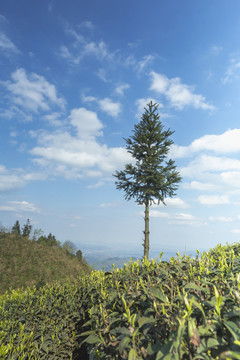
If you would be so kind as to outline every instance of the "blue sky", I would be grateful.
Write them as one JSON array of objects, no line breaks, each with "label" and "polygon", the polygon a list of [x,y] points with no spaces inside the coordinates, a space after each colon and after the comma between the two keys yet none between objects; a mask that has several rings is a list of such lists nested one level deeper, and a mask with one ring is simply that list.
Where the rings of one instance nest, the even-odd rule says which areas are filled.
[{"label": "blue sky", "polygon": [[47,235],[50,231],[61,241],[72,240],[78,248],[91,248],[105,246],[116,251],[120,255],[123,250],[142,252],[143,208],[133,201],[125,202],[123,193],[115,189],[113,173],[123,168],[128,159],[123,138],[130,136],[134,125],[140,120],[144,107],[151,100],[158,103],[162,123],[175,132],[172,137],[174,144],[170,152],[183,178],[175,197],[166,200],[167,206],[153,206],[151,210],[150,231],[150,247],[152,251],[208,249],[218,243],[235,242],[240,240],[240,123],[239,119],[240,107],[240,5],[239,1],[208,0],[198,1],[145,1],[141,0],[105,1],[54,1],[7,0],[0,3],[0,221],[3,226],[11,227],[18,218],[22,226],[28,217],[35,228],[42,228]]}]

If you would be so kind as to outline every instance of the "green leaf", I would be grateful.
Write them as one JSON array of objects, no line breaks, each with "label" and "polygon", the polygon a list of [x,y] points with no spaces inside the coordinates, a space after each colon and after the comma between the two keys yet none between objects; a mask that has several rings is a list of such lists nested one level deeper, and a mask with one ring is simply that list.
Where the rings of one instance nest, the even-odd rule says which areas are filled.
[{"label": "green leaf", "polygon": [[86,343],[85,342],[89,344],[94,344],[101,343],[102,341],[98,336],[91,334],[93,335],[89,335],[82,343]]},{"label": "green leaf", "polygon": [[234,338],[234,340],[239,340],[240,336],[240,330],[238,326],[233,322],[231,321],[229,321],[224,323],[227,328],[230,332]]},{"label": "green leaf", "polygon": [[140,329],[143,325],[148,324],[152,324],[156,322],[158,320],[151,318],[145,317],[141,317],[138,319],[139,327]]},{"label": "green leaf", "polygon": [[168,300],[164,294],[157,288],[153,288],[152,290],[151,288],[151,294],[152,292],[153,296],[159,299],[163,302],[165,303],[169,301]]},{"label": "green leaf", "polygon": [[220,359],[235,359],[240,360],[240,353],[238,353],[231,351],[226,351],[224,352],[220,355]]},{"label": "green leaf", "polygon": [[129,353],[128,356],[128,360],[137,360],[137,354],[136,350],[132,348]]},{"label": "green leaf", "polygon": [[89,335],[94,334],[95,334],[95,331],[93,330],[89,330],[91,331],[87,331],[82,333],[78,335],[80,337]]},{"label": "green leaf", "polygon": [[127,337],[124,337],[121,341],[119,345],[119,349],[120,353],[123,353],[124,351],[127,347],[131,340],[130,337],[126,336]]}]

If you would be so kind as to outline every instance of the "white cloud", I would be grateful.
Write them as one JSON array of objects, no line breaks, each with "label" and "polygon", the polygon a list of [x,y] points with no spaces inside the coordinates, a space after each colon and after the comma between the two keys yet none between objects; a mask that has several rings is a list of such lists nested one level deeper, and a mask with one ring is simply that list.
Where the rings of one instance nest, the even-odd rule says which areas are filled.
[{"label": "white cloud", "polygon": [[158,104],[160,109],[161,108],[164,106],[156,100],[156,99],[148,97],[149,98],[140,98],[135,101],[136,107],[137,105],[137,110],[139,114],[136,115],[138,116],[144,112],[144,108],[146,108],[148,103],[152,102]]},{"label": "white cloud", "polygon": [[61,126],[63,122],[60,118],[61,118],[63,114],[59,112],[54,112],[47,114],[42,117],[45,120],[50,124],[53,126]]},{"label": "white cloud", "polygon": [[240,171],[230,171],[228,172],[222,172],[220,176],[222,181],[229,186],[235,187],[239,188],[240,180]]},{"label": "white cloud", "polygon": [[88,138],[92,136],[97,136],[102,134],[101,129],[103,128],[103,124],[101,122],[98,118],[96,113],[92,111],[90,111],[84,108],[78,108],[72,110],[70,115],[69,117],[72,125],[76,128],[78,133],[78,137],[84,139]]},{"label": "white cloud", "polygon": [[6,204],[8,205],[4,205],[0,206],[0,211],[21,212],[35,212],[40,213],[40,210],[33,204],[26,201],[10,201]]},{"label": "white cloud", "polygon": [[218,216],[220,217],[211,217],[213,216],[209,217],[209,221],[214,222],[232,222],[234,219],[230,217]]},{"label": "white cloud", "polygon": [[170,79],[165,75],[157,73],[153,71],[150,73],[151,79],[151,84],[150,89],[153,90],[159,94],[165,95],[171,106],[181,110],[182,109],[187,106],[191,106],[198,109],[199,108],[205,110],[212,110],[215,108],[213,105],[209,105],[206,101],[205,97],[201,95],[195,94],[193,93],[194,87],[182,83],[180,78],[174,78]]},{"label": "white cloud", "polygon": [[106,112],[109,115],[115,117],[119,116],[118,115],[121,111],[121,104],[118,102],[114,102],[109,98],[105,98],[103,99],[98,101],[100,107],[102,111]]},{"label": "white cloud", "polygon": [[108,51],[108,48],[105,42],[103,41],[101,41],[97,43],[93,41],[92,42],[86,43],[83,49],[83,51],[82,55],[85,56],[93,56],[101,60],[108,59],[112,59],[114,55]]},{"label": "white cloud", "polygon": [[97,97],[89,96],[85,96],[83,93],[82,98],[81,96],[83,102],[96,102],[99,106],[102,111],[113,117],[117,117],[121,111],[121,103],[112,101],[111,99],[107,97],[103,99],[98,99]]},{"label": "white cloud", "polygon": [[120,201],[114,201],[116,202],[106,203],[102,203],[98,206],[102,208],[116,207],[120,205]]},{"label": "white cloud", "polygon": [[15,71],[11,76],[13,80],[9,81],[1,82],[11,94],[11,99],[14,104],[23,108],[30,111],[37,112],[41,110],[45,111],[49,111],[52,105],[64,108],[65,102],[63,98],[57,96],[57,92],[55,86],[49,83],[44,77],[34,73],[27,75],[24,69],[20,68]]},{"label": "white cloud", "polygon": [[[88,185],[87,188],[90,189],[96,189],[105,185],[104,181],[98,181],[97,183]],[[98,176],[101,176],[101,173],[98,172]]]},{"label": "white cloud", "polygon": [[126,90],[130,88],[130,85],[126,83],[124,84],[122,84],[116,87],[115,91],[118,95],[123,96],[125,91]]},{"label": "white cloud", "polygon": [[47,171],[56,176],[63,176],[69,179],[78,179],[82,177],[101,177],[112,173],[131,159],[125,148],[117,147],[109,148],[107,145],[98,143],[96,137],[101,134],[102,124],[98,119],[97,114],[84,108],[72,109],[70,117],[70,123],[71,129],[65,131],[60,129],[52,133],[45,131],[31,132],[31,135],[37,137],[38,145],[31,150],[31,153],[34,157],[34,162],[41,166],[46,167]]},{"label": "white cloud", "polygon": [[218,205],[229,204],[230,202],[228,196],[224,195],[201,195],[203,196],[199,196],[198,199],[199,203],[203,205]]},{"label": "white cloud", "polygon": [[39,173],[29,173],[25,172],[23,169],[12,169],[8,170],[5,166],[1,165],[0,166],[0,192],[5,192],[20,188],[25,186],[29,181],[39,180],[43,180],[47,177],[46,176],[43,172]]},{"label": "white cloud", "polygon": [[211,54],[216,56],[220,54],[222,52],[223,48],[222,46],[213,45],[211,48],[210,53],[211,51]]},{"label": "white cloud", "polygon": [[[173,198],[166,198],[164,202],[168,208],[180,208],[185,209],[183,208],[188,208],[189,206],[186,202],[181,199],[177,197]],[[153,204],[152,207],[159,207],[159,206],[163,207],[166,206],[161,203],[158,205],[156,200],[156,204]]]},{"label": "white cloud", "polygon": [[[169,213],[156,210],[150,210],[150,217],[154,218],[158,218],[167,219],[169,224],[185,225],[192,226],[202,226],[207,224],[201,219],[197,218],[191,214],[185,213],[179,213],[171,214]],[[141,215],[144,216],[144,212],[141,212]]]},{"label": "white cloud", "polygon": [[81,34],[80,34],[75,30],[69,24],[65,24],[65,32],[74,38],[74,42],[67,47],[66,45],[61,45],[59,51],[59,56],[69,61],[73,65],[78,65],[84,58],[89,57],[93,57],[100,61],[112,61],[116,58],[116,53],[109,51],[107,44],[103,41],[89,41]]},{"label": "white cloud", "polygon": [[165,201],[167,206],[173,208],[188,208],[189,206],[186,202],[181,199],[176,197],[177,198],[166,198],[166,200]]},{"label": "white cloud", "polygon": [[85,102],[97,102],[98,100],[96,97],[92,96],[85,96],[84,93],[81,97],[82,101]]},{"label": "white cloud", "polygon": [[138,72],[142,72],[147,66],[153,62],[155,58],[154,57],[153,55],[149,54],[150,55],[146,55],[139,61],[137,67],[138,65]]},{"label": "white cloud", "polygon": [[236,234],[240,234],[240,229],[235,229],[231,230],[232,233]]},{"label": "white cloud", "polygon": [[[190,161],[186,167],[180,168],[181,175],[187,177],[195,177],[202,178],[208,174],[212,174],[214,177],[218,172],[222,171],[231,170],[240,170],[240,160],[223,157],[209,156],[204,154],[197,157],[192,161]],[[227,182],[229,178],[228,173],[230,174],[230,172],[219,174],[224,182]],[[192,182],[191,188],[200,189],[202,185],[197,182]],[[232,175],[230,181],[233,177]]]},{"label": "white cloud", "polygon": [[1,49],[3,53],[19,53],[19,51],[15,44],[2,32],[0,32],[0,49]]},{"label": "white cloud", "polygon": [[98,68],[97,75],[102,81],[107,82],[108,82],[107,76],[106,74],[106,70],[102,68],[100,68],[99,70]]},{"label": "white cloud", "polygon": [[187,183],[183,184],[183,187],[187,189],[190,189],[204,191],[211,191],[216,190],[216,185],[214,184],[208,183],[204,183],[197,181],[192,181],[191,183]]},{"label": "white cloud", "polygon": [[230,63],[227,70],[225,74],[225,76],[222,80],[222,81],[224,84],[232,82],[233,79],[238,79],[240,67],[240,63],[239,59],[233,58],[231,58]]},{"label": "white cloud", "polygon": [[181,146],[173,145],[170,152],[172,157],[178,158],[183,157],[189,156],[193,153],[205,150],[213,151],[213,152],[221,154],[224,153],[232,153],[240,151],[240,129],[232,129],[225,132],[219,135],[205,135],[195,140],[188,146]]},{"label": "white cloud", "polygon": [[[169,214],[165,212],[163,212],[156,210],[150,210],[150,217],[161,218],[169,218]],[[144,214],[143,212],[142,215]]]},{"label": "white cloud", "polygon": [[82,21],[78,26],[80,28],[86,28],[92,30],[96,27],[92,24],[92,22],[87,20],[86,21]]}]

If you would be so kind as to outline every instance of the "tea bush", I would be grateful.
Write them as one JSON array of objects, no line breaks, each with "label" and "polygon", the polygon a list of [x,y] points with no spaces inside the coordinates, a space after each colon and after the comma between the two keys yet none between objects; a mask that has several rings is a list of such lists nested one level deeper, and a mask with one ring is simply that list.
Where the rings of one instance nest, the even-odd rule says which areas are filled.
[{"label": "tea bush", "polygon": [[179,255],[167,262],[161,261],[161,257],[157,260],[131,262],[122,269],[113,267],[112,272],[95,271],[75,281],[62,284],[57,283],[37,289],[33,287],[26,290],[13,290],[0,297],[0,359],[130,359],[177,359],[240,359],[240,244],[219,246],[193,258]]}]

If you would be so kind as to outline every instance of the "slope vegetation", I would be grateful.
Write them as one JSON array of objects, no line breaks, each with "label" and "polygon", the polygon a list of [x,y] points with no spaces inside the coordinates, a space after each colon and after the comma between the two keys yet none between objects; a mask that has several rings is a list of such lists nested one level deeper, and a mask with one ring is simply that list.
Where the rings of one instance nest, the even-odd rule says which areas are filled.
[{"label": "slope vegetation", "polygon": [[76,256],[69,254],[61,248],[37,243],[28,239],[30,238],[19,235],[4,233],[0,233],[0,295],[10,288],[15,289],[22,287],[35,285],[39,287],[43,285],[47,282],[58,281],[63,281],[69,279],[75,279],[84,272],[89,272],[89,266],[85,263],[81,262]]}]

